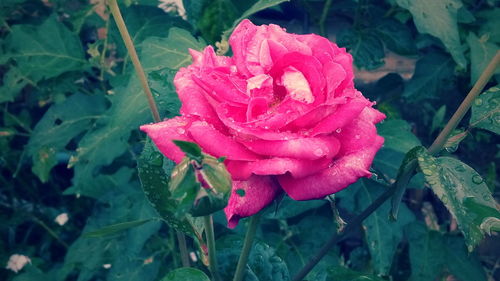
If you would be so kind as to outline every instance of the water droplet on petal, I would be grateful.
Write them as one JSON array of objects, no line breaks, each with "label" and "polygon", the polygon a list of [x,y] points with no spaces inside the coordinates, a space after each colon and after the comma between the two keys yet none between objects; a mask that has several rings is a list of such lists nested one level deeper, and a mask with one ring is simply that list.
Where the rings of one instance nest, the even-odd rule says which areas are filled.
[{"label": "water droplet on petal", "polygon": [[358,140],[360,139],[360,135],[355,135],[355,139],[359,139]]},{"label": "water droplet on petal", "polygon": [[178,134],[184,134],[185,133],[185,129],[181,128],[178,128],[177,131]]},{"label": "water droplet on petal", "polygon": [[340,128],[339,128],[334,131],[337,133],[341,133],[342,129]]}]

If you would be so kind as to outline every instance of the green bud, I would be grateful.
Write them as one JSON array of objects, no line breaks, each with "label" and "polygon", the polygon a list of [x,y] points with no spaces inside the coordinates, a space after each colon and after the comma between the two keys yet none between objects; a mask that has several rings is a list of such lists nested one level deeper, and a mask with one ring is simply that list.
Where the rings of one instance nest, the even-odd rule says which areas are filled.
[{"label": "green bud", "polygon": [[232,185],[231,177],[223,163],[218,159],[203,153],[197,154],[198,145],[184,142],[179,144],[184,147],[183,151],[190,150],[191,153],[186,153],[187,157],[184,158],[182,162],[177,165],[172,172],[169,187],[173,199],[179,203],[176,212],[176,216],[181,217],[188,213],[195,217],[208,215],[224,208],[227,204],[231,193]]}]

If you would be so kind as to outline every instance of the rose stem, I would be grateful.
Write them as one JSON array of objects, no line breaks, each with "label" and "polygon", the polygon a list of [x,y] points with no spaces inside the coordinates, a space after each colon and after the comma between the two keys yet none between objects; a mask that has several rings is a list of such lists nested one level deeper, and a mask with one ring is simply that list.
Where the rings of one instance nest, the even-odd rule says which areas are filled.
[{"label": "rose stem", "polygon": [[[140,62],[136,51],[131,38],[124,21],[122,16],[118,5],[116,0],[108,0],[108,4],[110,8],[111,12],[116,23],[122,38],[125,44],[132,61],[137,74],[140,81],[145,94],[148,101],[151,113],[155,122],[160,122],[161,120],[160,115],[151,91],[149,87],[145,73]],[[181,256],[183,263],[187,260],[189,266],[189,260],[185,238],[182,232],[177,231],[177,235]]]},{"label": "rose stem", "polygon": [[479,95],[486,84],[494,73],[500,62],[500,51],[497,51],[496,55],[492,59],[470,91],[466,97],[460,105],[446,125],[428,149],[429,154],[433,154],[438,153],[443,147],[450,134],[456,127],[470,108],[475,98]]},{"label": "rose stem", "polygon": [[205,231],[206,237],[208,250],[209,260],[209,266],[208,266],[212,276],[215,280],[216,281],[220,281],[222,280],[218,273],[217,268],[216,251],[214,233],[213,222],[212,215],[203,216],[204,220]]},{"label": "rose stem", "polygon": [[129,34],[122,16],[118,5],[116,0],[108,0],[108,4],[110,8],[111,12],[116,23],[122,38],[125,44],[132,61],[137,74],[140,81],[145,94],[147,98],[152,115],[155,122],[160,122],[161,120],[158,110],[151,91],[149,87],[145,73],[142,67],[140,62],[136,51],[131,38]]},{"label": "rose stem", "polygon": [[[379,197],[360,214],[355,217],[340,233],[334,233],[330,239],[306,265],[294,276],[293,281],[301,281],[327,253],[336,243],[340,241],[355,229],[357,229],[362,222],[381,205],[393,195],[396,190],[396,186],[403,184],[404,186],[412,178],[406,174],[412,174],[418,165],[412,165],[410,169],[405,170],[405,175],[399,177],[407,181],[402,183],[394,182],[389,190],[385,192]],[[429,146],[428,152],[433,155],[438,153],[443,147],[447,139],[453,130],[462,119],[474,100],[479,94],[493,74],[500,62],[500,50],[496,54],[492,59],[464,100],[452,117],[430,147]]]},{"label": "rose stem", "polygon": [[247,262],[252,246],[255,235],[261,214],[262,213],[257,213],[251,217],[247,230],[243,246],[238,262],[236,270],[233,281],[240,281],[243,279]]}]

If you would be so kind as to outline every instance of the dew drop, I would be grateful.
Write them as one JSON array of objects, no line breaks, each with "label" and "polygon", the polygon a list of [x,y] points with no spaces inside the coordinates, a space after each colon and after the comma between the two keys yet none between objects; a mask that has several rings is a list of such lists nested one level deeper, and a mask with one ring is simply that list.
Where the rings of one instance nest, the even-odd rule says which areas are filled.
[{"label": "dew drop", "polygon": [[360,135],[355,135],[355,139],[359,139],[358,140],[360,139]]},{"label": "dew drop", "polygon": [[480,184],[483,183],[484,180],[483,179],[480,175],[474,175],[472,178],[472,182],[476,184]]},{"label": "dew drop", "polygon": [[342,129],[340,128],[339,128],[334,131],[337,133],[341,133]]},{"label": "dew drop", "polygon": [[483,102],[484,101],[480,98],[477,98],[474,103],[475,103],[476,106],[481,106]]},{"label": "dew drop", "polygon": [[458,172],[465,172],[466,171],[464,167],[459,165],[455,167],[455,170]]},{"label": "dew drop", "polygon": [[177,133],[182,134],[186,133],[185,132],[185,129],[181,128],[178,128],[177,131]]}]

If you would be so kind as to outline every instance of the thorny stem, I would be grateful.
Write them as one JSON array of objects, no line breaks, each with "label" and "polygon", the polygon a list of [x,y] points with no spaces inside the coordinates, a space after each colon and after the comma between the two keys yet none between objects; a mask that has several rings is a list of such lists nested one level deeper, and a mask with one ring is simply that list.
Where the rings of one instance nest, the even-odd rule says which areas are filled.
[{"label": "thorny stem", "polygon": [[203,217],[204,218],[204,222],[206,237],[206,241],[208,249],[209,261],[209,270],[211,273],[215,281],[220,281],[222,280],[217,270],[216,250],[215,243],[213,223],[212,215],[208,215]]},{"label": "thorny stem", "polygon": [[[473,101],[480,93],[500,63],[500,50],[496,54],[492,59],[464,100],[452,117],[430,147],[428,149],[429,154],[436,154],[442,149],[447,139],[453,130],[462,119],[470,107]],[[355,217],[340,233],[334,233],[330,239],[318,252],[299,272],[293,279],[293,281],[301,281],[314,267],[328,252],[331,248],[344,238],[351,232],[359,227],[363,221],[395,193],[397,185],[407,184],[407,182],[398,183],[397,180],[391,187],[379,197],[360,214]],[[418,165],[412,165],[413,168],[405,171],[406,173],[411,174],[413,173],[417,166]],[[405,181],[409,181],[411,177],[402,176]]]},{"label": "thorny stem", "polygon": [[147,98],[152,115],[155,122],[160,122],[161,120],[158,110],[151,91],[149,87],[145,73],[142,67],[140,62],[135,48],[120,11],[116,0],[108,0],[108,4],[110,8],[111,12],[116,23],[122,38],[125,44],[132,61],[137,74]]},{"label": "thorny stem", "polygon": [[240,281],[243,279],[247,262],[252,246],[255,235],[261,214],[262,213],[257,213],[251,217],[247,230],[243,246],[238,262],[235,274],[232,281]]}]

